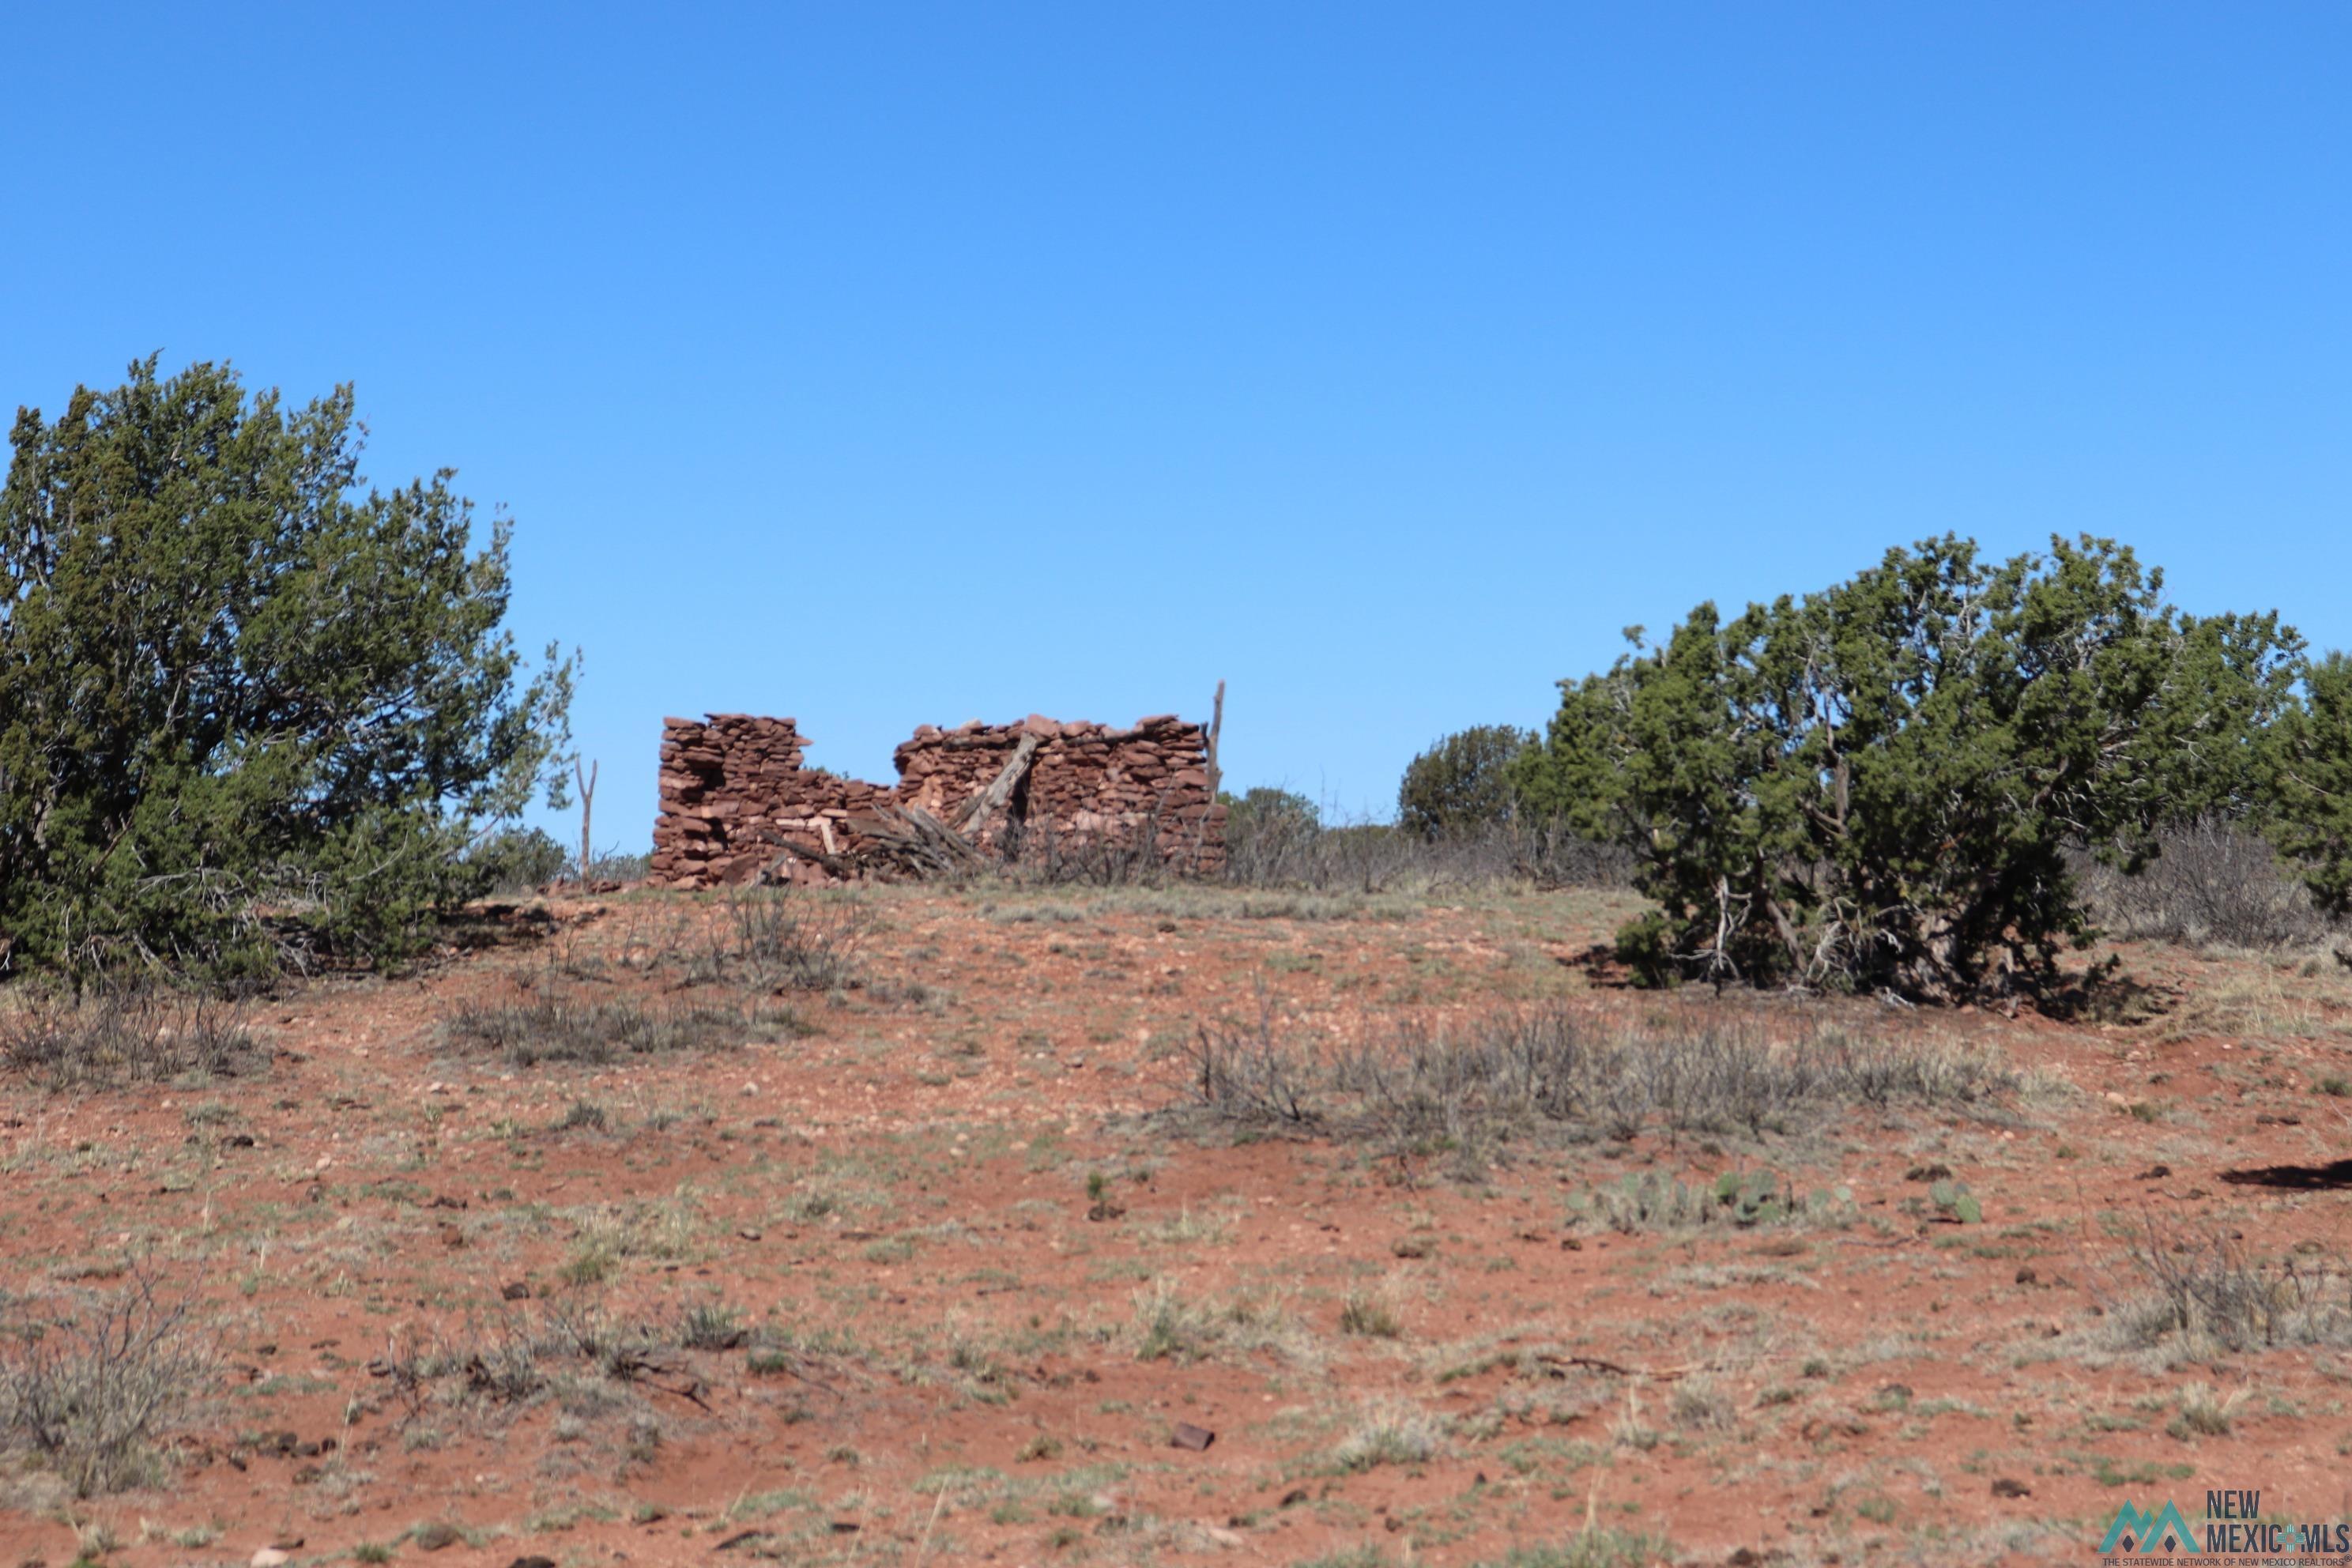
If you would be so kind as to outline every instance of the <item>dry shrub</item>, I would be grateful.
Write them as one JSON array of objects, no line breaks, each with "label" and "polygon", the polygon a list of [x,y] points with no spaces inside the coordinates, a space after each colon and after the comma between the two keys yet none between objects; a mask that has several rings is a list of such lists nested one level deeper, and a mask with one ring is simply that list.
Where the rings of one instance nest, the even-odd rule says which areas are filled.
[{"label": "dry shrub", "polygon": [[1654,1124],[1673,1131],[1762,1135],[1800,1130],[1843,1106],[1989,1107],[2017,1087],[2017,1076],[1987,1056],[1937,1042],[1861,1040],[1808,1019],[1791,1039],[1778,1038],[1745,1020],[1697,1014],[1670,1027],[1630,1027],[1554,1006],[1498,1012],[1433,1034],[1416,1025],[1401,1026],[1386,1042],[1333,1050],[1277,1034],[1267,1011],[1252,1029],[1202,1027],[1193,1048],[1197,1105],[1221,1119],[1252,1128],[1312,1130],[1427,1148],[1489,1151],[1529,1136],[1632,1139]]},{"label": "dry shrub", "polygon": [[851,984],[858,976],[860,957],[877,925],[872,909],[853,896],[785,888],[737,888],[726,893],[719,922],[677,957],[689,984],[743,984],[766,991],[829,991]]},{"label": "dry shrub", "polygon": [[1383,824],[1324,825],[1312,814],[1276,814],[1228,837],[1226,881],[1244,887],[1370,893],[1467,889],[1517,885],[1545,888],[1631,886],[1632,858],[1616,847],[1593,844],[1555,826],[1507,822],[1446,834],[1423,835]]},{"label": "dry shrub", "polygon": [[735,1047],[751,1037],[771,1038],[800,1029],[799,1019],[786,1010],[710,1006],[644,1007],[625,1001],[587,1001],[545,994],[522,1002],[463,1005],[444,1022],[445,1034],[452,1043],[496,1051],[512,1067],[528,1067],[547,1061],[605,1065],[626,1057]]},{"label": "dry shrub", "polygon": [[154,1482],[162,1466],[155,1446],[184,1414],[213,1371],[213,1357],[190,1331],[186,1300],[163,1301],[150,1277],[138,1272],[119,1293],[53,1320],[21,1326],[19,1342],[0,1353],[0,1432],[57,1469],[79,1497],[89,1497]]},{"label": "dry shrub", "polygon": [[2159,853],[2139,874],[2130,875],[2086,860],[2079,868],[2087,901],[2098,924],[2116,936],[2257,950],[2302,945],[2322,939],[2329,930],[2303,883],[2282,864],[2263,838],[2224,818],[2208,816],[2168,828],[2159,837]]},{"label": "dry shrub", "polygon": [[9,1072],[36,1079],[54,1089],[109,1088],[126,1083],[234,1076],[255,1066],[263,1057],[230,1005],[209,998],[152,989],[127,988],[79,994],[31,994],[0,1016],[0,1061]]},{"label": "dry shrub", "polygon": [[2134,1289],[2109,1292],[2117,1299],[2106,1305],[2107,1333],[2123,1350],[2168,1349],[2192,1360],[2284,1346],[2352,1347],[2352,1274],[2340,1260],[2297,1255],[2264,1259],[2222,1233],[2183,1234],[2148,1216],[2125,1253],[2138,1277]]}]

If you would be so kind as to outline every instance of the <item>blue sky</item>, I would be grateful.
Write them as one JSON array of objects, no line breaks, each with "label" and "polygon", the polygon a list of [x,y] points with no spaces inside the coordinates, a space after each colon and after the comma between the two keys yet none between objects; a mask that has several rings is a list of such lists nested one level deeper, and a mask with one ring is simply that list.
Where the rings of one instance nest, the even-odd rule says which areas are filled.
[{"label": "blue sky", "polygon": [[517,634],[586,648],[579,736],[603,765],[598,841],[645,844],[661,716],[727,709],[798,715],[822,764],[887,780],[890,747],[921,721],[1204,713],[1215,680],[1228,680],[1227,773],[1385,815],[1408,757],[1450,728],[1546,716],[1559,679],[1606,664],[1625,625],[1827,584],[1897,542],[1955,529],[2005,553],[2084,529],[2135,542],[2191,608],[2278,606],[2322,646],[2352,644],[2352,11],[2338,5],[786,6],[15,7],[1,24],[0,401],[58,408],[77,381],[110,384],[133,355],[225,359],[297,396],[355,381],[380,482],[451,464],[467,493],[518,520]]}]

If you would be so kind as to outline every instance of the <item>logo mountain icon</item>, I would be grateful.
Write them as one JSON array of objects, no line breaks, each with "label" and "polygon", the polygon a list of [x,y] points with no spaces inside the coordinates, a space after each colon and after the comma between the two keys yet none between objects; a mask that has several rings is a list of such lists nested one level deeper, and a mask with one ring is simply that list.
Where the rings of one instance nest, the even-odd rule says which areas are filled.
[{"label": "logo mountain icon", "polygon": [[2100,1551],[2108,1554],[2154,1551],[2159,1543],[2168,1552],[2200,1553],[2196,1540],[2174,1502],[2167,1499],[2158,1511],[2147,1514],[2128,1500],[2122,1504],[2102,1543]]}]

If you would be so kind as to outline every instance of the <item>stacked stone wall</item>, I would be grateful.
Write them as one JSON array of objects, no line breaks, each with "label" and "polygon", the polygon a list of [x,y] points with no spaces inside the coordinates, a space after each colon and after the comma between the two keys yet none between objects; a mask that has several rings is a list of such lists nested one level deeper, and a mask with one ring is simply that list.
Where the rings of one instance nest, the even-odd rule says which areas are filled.
[{"label": "stacked stone wall", "polygon": [[1024,741],[1034,741],[1027,764],[1004,803],[969,826],[971,841],[984,852],[1017,860],[1138,853],[1181,875],[1213,875],[1223,868],[1224,810],[1213,799],[1206,731],[1172,715],[1153,716],[1126,729],[1034,716],[1014,725],[922,726],[895,751],[898,784],[887,787],[804,766],[805,742],[793,719],[714,713],[702,720],[666,719],[651,879],[657,885],[695,888],[771,880],[827,882],[881,831],[889,808],[917,808],[940,823],[961,826],[961,816],[1014,761]]}]

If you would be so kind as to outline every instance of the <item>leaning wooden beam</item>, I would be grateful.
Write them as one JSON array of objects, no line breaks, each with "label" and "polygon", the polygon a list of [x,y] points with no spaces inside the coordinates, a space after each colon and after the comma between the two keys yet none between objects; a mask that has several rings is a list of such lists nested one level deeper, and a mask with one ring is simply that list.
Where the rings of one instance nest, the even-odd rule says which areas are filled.
[{"label": "leaning wooden beam", "polygon": [[950,817],[948,826],[971,841],[978,839],[992,814],[1003,808],[1029,769],[1041,742],[1034,733],[1023,735],[1008,762],[984,791],[964,803]]},{"label": "leaning wooden beam", "polygon": [[858,868],[851,858],[812,847],[803,846],[772,834],[764,835],[769,844],[782,851],[772,859],[756,879],[761,884],[771,884],[781,879],[788,861],[796,859],[819,866],[829,874],[845,880],[855,877]]}]

